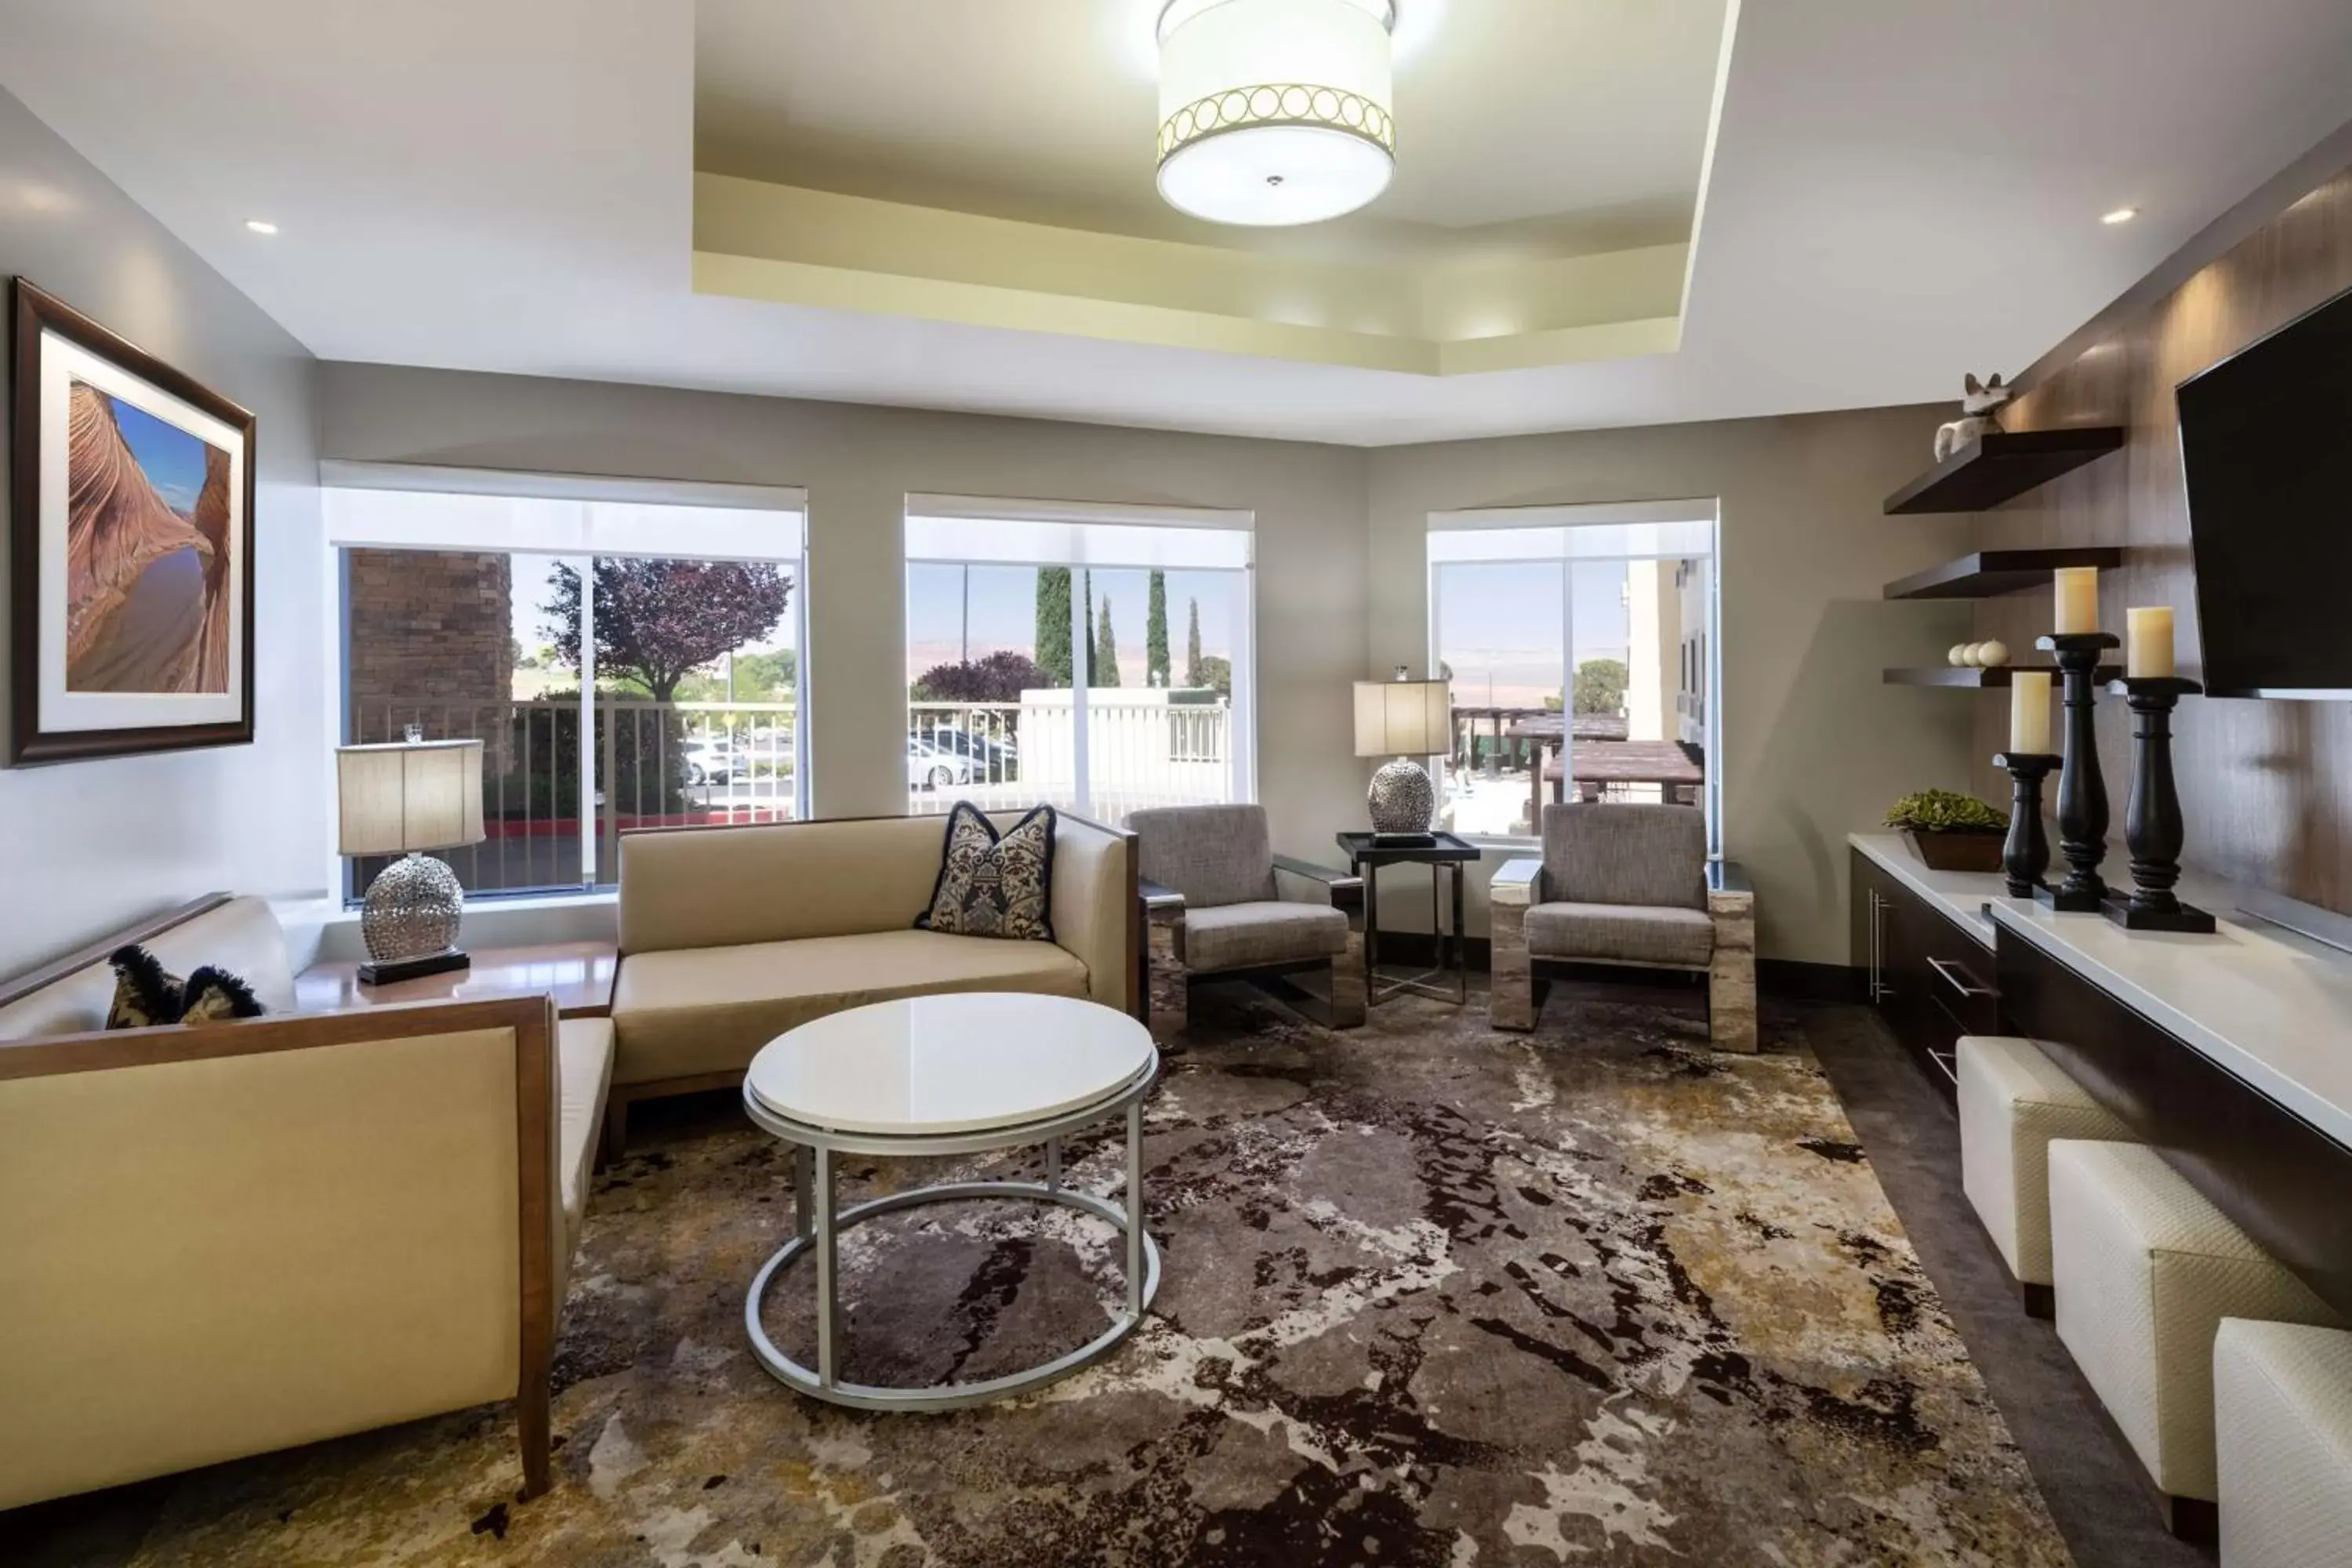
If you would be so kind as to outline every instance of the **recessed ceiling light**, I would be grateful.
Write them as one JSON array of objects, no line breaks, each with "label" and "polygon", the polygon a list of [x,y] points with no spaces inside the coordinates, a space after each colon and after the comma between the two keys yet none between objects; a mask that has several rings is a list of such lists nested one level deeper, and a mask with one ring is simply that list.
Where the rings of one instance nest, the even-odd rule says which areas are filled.
[{"label": "recessed ceiling light", "polygon": [[257,219],[247,219],[245,226],[248,230],[258,235],[274,236],[279,232],[278,225],[272,222]]},{"label": "recessed ceiling light", "polygon": [[2138,208],[2126,206],[2110,211],[2102,216],[2101,222],[2108,226],[2116,226],[2130,222],[2138,216]]}]

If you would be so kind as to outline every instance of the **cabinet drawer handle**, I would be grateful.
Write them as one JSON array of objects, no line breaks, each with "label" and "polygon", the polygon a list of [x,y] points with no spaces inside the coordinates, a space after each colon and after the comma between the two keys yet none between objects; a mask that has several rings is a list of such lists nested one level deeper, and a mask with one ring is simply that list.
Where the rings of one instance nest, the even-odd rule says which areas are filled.
[{"label": "cabinet drawer handle", "polygon": [[1963,996],[1973,997],[1993,997],[1999,995],[1996,990],[1977,984],[1968,973],[1956,963],[1930,956],[1927,961],[1931,969]]}]

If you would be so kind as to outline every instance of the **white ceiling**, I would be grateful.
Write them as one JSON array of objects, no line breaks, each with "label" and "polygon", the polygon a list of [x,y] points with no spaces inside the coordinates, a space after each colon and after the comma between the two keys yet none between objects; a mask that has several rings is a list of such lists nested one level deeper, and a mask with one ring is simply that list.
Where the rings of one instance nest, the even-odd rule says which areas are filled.
[{"label": "white ceiling", "polygon": [[[2345,120],[2352,72],[2352,6],[2332,0],[2053,0],[1954,7],[1948,0],[1750,0],[1738,20],[1678,354],[1492,374],[1429,378],[701,297],[690,291],[695,26],[679,0],[0,0],[0,81],[320,355],[1376,444],[1508,432],[1765,414],[1948,397],[1962,370],[2016,369],[2064,334],[2214,216]],[[1616,5],[1621,0],[1499,0],[1512,7]],[[2128,203],[2146,216],[2108,229],[2096,215]],[[247,216],[278,222],[274,239],[246,232]]]},{"label": "white ceiling", "polygon": [[1016,27],[1008,5],[940,0],[701,0],[697,8],[696,158],[701,169],[772,182],[1029,221],[1231,246],[1348,248],[1353,260],[1391,250],[1426,252],[1486,238],[1539,239],[1549,255],[1678,242],[1688,237],[1717,76],[1726,0],[1401,0],[1395,100],[1403,152],[1393,184],[1373,209],[1330,224],[1287,231],[1234,229],[1183,217],[1157,199],[1151,148],[1158,123],[1153,26],[1158,0],[1020,0]]}]

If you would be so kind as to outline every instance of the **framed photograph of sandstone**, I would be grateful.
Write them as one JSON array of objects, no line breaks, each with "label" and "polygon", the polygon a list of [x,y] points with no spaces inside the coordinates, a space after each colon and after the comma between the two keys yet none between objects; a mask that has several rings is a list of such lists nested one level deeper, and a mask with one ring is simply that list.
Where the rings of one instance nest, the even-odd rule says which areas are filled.
[{"label": "framed photograph of sandstone", "polygon": [[248,742],[253,739],[253,516],[255,417],[20,278],[13,283],[13,353],[10,762],[18,765]]}]

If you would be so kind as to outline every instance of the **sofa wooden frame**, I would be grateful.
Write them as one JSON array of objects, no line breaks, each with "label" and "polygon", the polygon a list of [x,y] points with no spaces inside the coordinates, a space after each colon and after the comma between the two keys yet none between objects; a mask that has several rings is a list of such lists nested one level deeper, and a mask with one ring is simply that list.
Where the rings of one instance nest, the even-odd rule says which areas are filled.
[{"label": "sofa wooden frame", "polygon": [[[281,1015],[191,1028],[175,1026],[38,1037],[0,1042],[0,1082],[167,1063],[356,1045],[417,1035],[510,1029],[515,1042],[519,1278],[517,1425],[526,1500],[543,1494],[551,1483],[551,1377],[553,1342],[560,1302],[555,1299],[556,1016],[550,999],[539,996],[387,1005],[349,1012]],[[205,896],[115,934],[0,986],[0,1005],[5,1005],[103,959],[123,944],[144,942],[231,901],[222,893]]]}]

